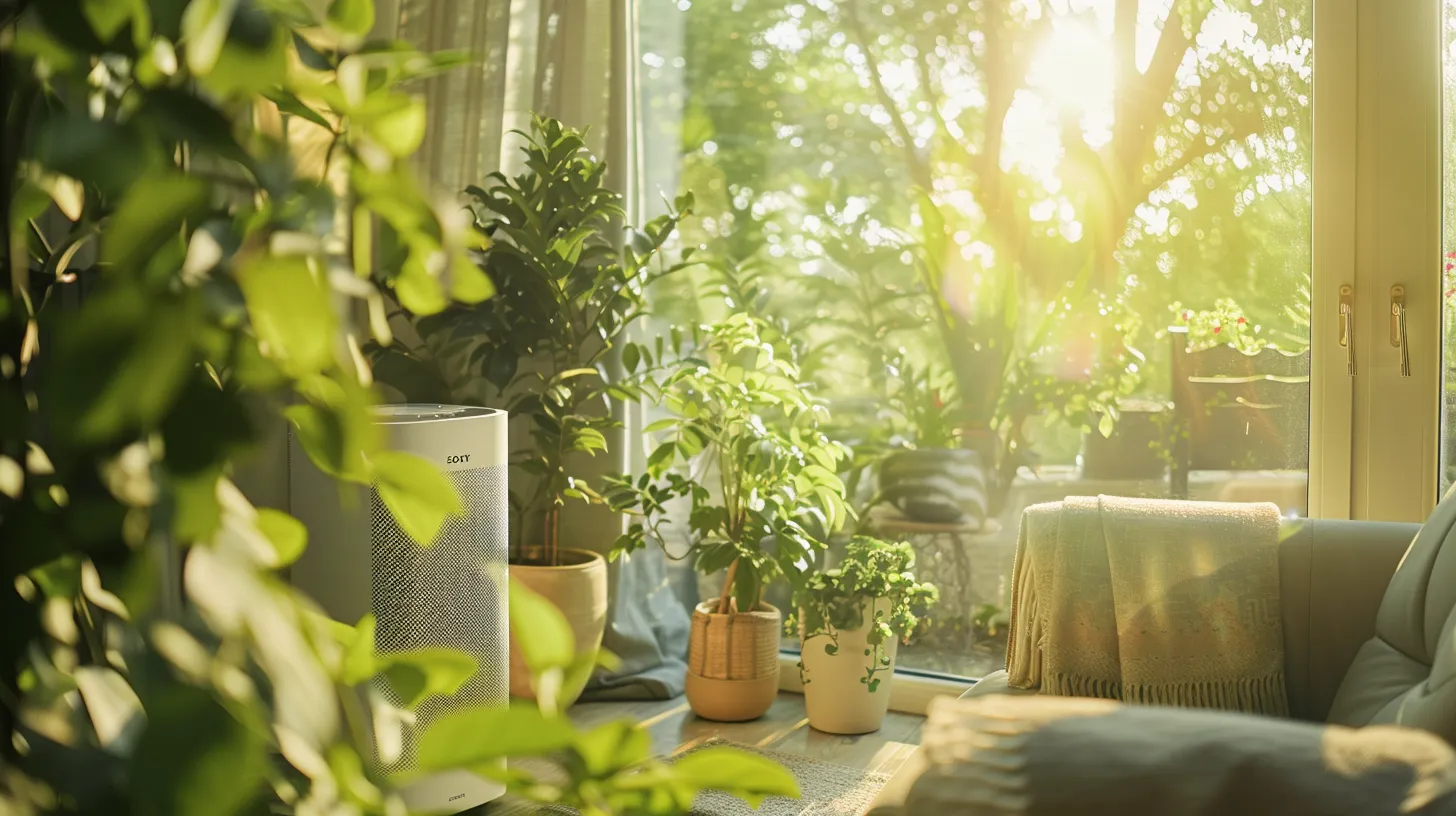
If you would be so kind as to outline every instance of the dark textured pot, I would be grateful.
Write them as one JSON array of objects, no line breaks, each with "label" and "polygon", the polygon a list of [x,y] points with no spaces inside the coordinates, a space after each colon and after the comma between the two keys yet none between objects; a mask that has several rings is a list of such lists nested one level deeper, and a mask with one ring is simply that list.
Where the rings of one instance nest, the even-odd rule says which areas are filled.
[{"label": "dark textured pot", "polygon": [[980,453],[967,449],[922,449],[898,451],[887,456],[880,466],[879,477],[881,495],[911,520],[932,523],[983,523],[988,515],[987,473]]},{"label": "dark textured pot", "polygon": [[1084,433],[1081,454],[1081,476],[1086,479],[1143,480],[1161,479],[1166,475],[1168,464],[1163,452],[1171,443],[1163,409],[1124,408],[1110,436],[1104,437],[1095,429]]}]

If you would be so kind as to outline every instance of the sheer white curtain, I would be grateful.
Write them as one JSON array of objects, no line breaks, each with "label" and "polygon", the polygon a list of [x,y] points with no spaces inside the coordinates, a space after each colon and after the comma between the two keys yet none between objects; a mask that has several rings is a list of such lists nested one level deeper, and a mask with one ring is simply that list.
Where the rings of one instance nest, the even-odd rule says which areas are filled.
[{"label": "sheer white curtain", "polygon": [[376,35],[404,40],[425,51],[463,50],[477,58],[468,66],[427,81],[424,85],[429,120],[426,139],[417,156],[421,172],[441,190],[457,192],[495,170],[516,171],[519,153],[509,131],[527,129],[532,112],[553,116],[574,127],[589,129],[591,149],[611,160],[616,178],[625,186],[627,146],[626,135],[625,119],[612,106],[625,103],[623,76],[625,17],[630,0],[379,0]]}]

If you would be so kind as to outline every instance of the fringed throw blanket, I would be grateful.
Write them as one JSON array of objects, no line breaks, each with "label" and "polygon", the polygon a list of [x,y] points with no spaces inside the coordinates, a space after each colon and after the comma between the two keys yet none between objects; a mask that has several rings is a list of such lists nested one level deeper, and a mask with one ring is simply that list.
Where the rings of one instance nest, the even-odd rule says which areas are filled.
[{"label": "fringed throw blanket", "polygon": [[1141,500],[1102,496],[1033,506],[1024,511],[1015,560],[1007,664],[1010,685],[1057,695],[1111,698],[1131,702],[1221,709],[1287,716],[1278,567],[1279,512],[1274,505]]}]

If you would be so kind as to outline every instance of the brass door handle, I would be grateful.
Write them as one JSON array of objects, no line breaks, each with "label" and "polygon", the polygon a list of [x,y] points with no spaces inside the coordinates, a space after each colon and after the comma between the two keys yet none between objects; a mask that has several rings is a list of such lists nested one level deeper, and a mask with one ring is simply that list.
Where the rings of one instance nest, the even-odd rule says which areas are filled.
[{"label": "brass door handle", "polygon": [[1407,324],[1404,286],[1398,284],[1391,287],[1390,294],[1390,344],[1400,350],[1400,376],[1405,377],[1411,377],[1411,369],[1407,336]]},{"label": "brass door handle", "polygon": [[1347,283],[1339,288],[1339,325],[1338,344],[1346,350],[1347,374],[1352,377],[1356,375],[1356,352],[1353,340],[1354,322],[1353,287]]}]

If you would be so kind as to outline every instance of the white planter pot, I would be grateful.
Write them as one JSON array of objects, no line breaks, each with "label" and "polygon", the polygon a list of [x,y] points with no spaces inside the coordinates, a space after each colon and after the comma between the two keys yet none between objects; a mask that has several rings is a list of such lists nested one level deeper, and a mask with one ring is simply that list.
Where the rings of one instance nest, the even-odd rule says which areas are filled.
[{"label": "white planter pot", "polygon": [[[873,652],[867,641],[868,623],[873,617],[873,605],[865,616],[866,624],[855,630],[837,630],[838,651],[833,655],[826,653],[825,646],[835,642],[828,635],[821,635],[801,644],[805,701],[809,723],[814,729],[834,734],[863,734],[878,730],[888,710],[898,639],[892,638],[882,645],[882,656],[889,659],[889,665],[873,676],[881,682],[872,693],[864,680],[874,656],[865,654],[866,650]],[[888,602],[878,598],[874,603],[879,609],[888,611]]]}]

